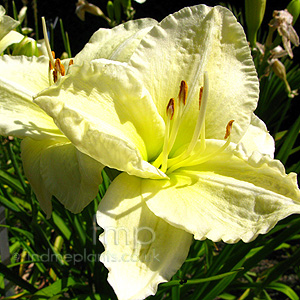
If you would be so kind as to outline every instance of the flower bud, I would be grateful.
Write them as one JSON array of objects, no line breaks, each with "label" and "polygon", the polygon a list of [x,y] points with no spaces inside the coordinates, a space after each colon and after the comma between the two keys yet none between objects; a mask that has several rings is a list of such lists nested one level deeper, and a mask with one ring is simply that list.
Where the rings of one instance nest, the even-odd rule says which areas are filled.
[{"label": "flower bud", "polygon": [[293,17],[293,21],[292,25],[294,25],[296,21],[299,16],[300,12],[300,0],[293,0],[288,4],[287,9],[289,12]]},{"label": "flower bud", "polygon": [[108,1],[107,3],[107,7],[105,8],[107,8],[107,12],[108,16],[110,19],[111,20],[113,21],[114,19],[114,5],[112,1]]},{"label": "flower bud", "polygon": [[283,81],[285,85],[285,89],[288,94],[289,97],[293,97],[293,93],[287,80],[286,71],[285,67],[283,63],[277,59],[275,59],[272,64],[271,66],[273,71],[275,74],[277,76]]},{"label": "flower bud", "polygon": [[28,37],[24,37],[21,42],[15,45],[13,50],[12,55],[16,56],[23,55],[30,57],[33,56],[39,56],[39,53],[36,41],[33,39]]},{"label": "flower bud", "polygon": [[23,6],[18,15],[18,19],[20,23],[22,23],[26,16],[27,10],[27,6]]},{"label": "flower bud", "polygon": [[61,60],[66,59],[70,58],[69,57],[67,52],[63,52],[60,57]]},{"label": "flower bud", "polygon": [[122,5],[124,9],[129,9],[131,6],[131,0],[120,0]]},{"label": "flower bud", "polygon": [[121,22],[121,4],[119,0],[114,0],[114,10],[115,20],[117,23],[118,24],[122,23]]},{"label": "flower bud", "polygon": [[245,11],[247,28],[248,38],[251,48],[255,47],[256,46],[256,42],[257,32],[260,27],[262,21],[264,17],[265,10],[266,4],[266,0],[245,0]]}]

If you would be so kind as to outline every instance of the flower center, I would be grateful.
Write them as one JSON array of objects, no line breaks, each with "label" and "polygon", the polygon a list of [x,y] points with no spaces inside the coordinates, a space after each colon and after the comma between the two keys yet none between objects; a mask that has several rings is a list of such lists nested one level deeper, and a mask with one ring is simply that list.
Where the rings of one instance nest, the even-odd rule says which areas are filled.
[{"label": "flower center", "polygon": [[[51,51],[51,49],[48,37],[46,24],[45,19],[46,18],[42,17],[42,22],[44,38],[47,51],[49,58],[49,83],[50,87],[53,83],[56,83],[58,79],[66,74],[65,68],[60,59],[58,58],[55,59],[55,55],[54,51]],[[73,64],[73,60],[71,59],[70,58],[69,65],[69,66]]]},{"label": "flower center", "polygon": [[199,110],[196,125],[191,140],[189,144],[175,152],[175,156],[171,158],[169,156],[174,144],[181,124],[188,93],[188,88],[187,84],[184,80],[181,82],[179,94],[176,100],[171,97],[166,109],[166,120],[164,144],[162,152],[152,164],[156,167],[161,169],[162,172],[169,174],[181,167],[198,165],[211,159],[226,149],[230,143],[230,134],[234,120],[229,121],[226,127],[226,131],[224,139],[227,139],[223,146],[214,152],[204,155],[203,155],[206,148],[205,139],[205,116],[209,94],[209,84],[207,71],[204,74],[204,82],[199,92]]}]

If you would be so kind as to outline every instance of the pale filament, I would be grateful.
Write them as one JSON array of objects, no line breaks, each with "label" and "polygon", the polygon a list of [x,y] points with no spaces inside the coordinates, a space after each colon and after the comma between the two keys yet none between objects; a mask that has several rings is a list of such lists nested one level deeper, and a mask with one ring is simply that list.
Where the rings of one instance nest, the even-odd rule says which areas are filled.
[{"label": "pale filament", "polygon": [[187,83],[183,80],[181,82],[179,94],[177,100],[177,105],[178,109],[176,109],[175,114],[174,122],[168,144],[168,152],[170,152],[175,142],[180,125],[181,124],[182,116],[187,97],[188,89]]},{"label": "pale filament", "polygon": [[195,155],[191,156],[190,156],[186,159],[176,164],[174,164],[167,170],[167,174],[171,173],[177,169],[184,166],[184,167],[195,166],[201,164],[202,164],[210,160],[214,157],[223,152],[229,145],[231,141],[231,137],[230,132],[231,132],[232,124],[235,120],[232,120],[227,124],[226,129],[225,139],[227,139],[227,140],[220,148],[213,152],[205,156],[199,157],[204,151],[205,149],[205,145],[203,150],[202,147],[202,136],[201,139],[200,149],[201,150],[197,151],[197,155],[198,159],[195,159]]},{"label": "pale filament", "polygon": [[[168,118],[167,116],[166,127],[168,126],[168,135],[167,146],[164,141],[164,148],[166,152],[167,150],[167,156],[170,152],[175,142],[177,135],[181,122],[187,97],[188,89],[187,83],[183,80],[181,81],[180,90],[178,96],[175,102],[174,103],[174,107],[176,107],[171,120],[174,119],[173,125],[171,131],[171,133],[169,133],[170,128],[170,124],[168,124]],[[164,152],[165,154],[164,149],[157,158],[152,164],[156,167],[159,168],[163,163],[163,159],[165,160],[165,157],[163,158],[163,154]],[[165,164],[164,162],[164,166],[165,168]]]},{"label": "pale filament", "polygon": [[[199,139],[200,134],[203,133],[204,135],[204,130],[201,129],[204,128],[205,124],[205,116],[208,99],[209,93],[209,86],[208,75],[206,71],[204,74],[204,86],[200,88],[199,97],[199,111],[196,125],[194,131],[192,139],[188,146],[188,148],[181,153],[181,154],[174,158],[169,160],[169,166],[179,163],[189,157],[192,153]],[[203,140],[203,138],[201,139],[202,143],[203,149],[205,148],[205,136]]]},{"label": "pale filament", "polygon": [[173,118],[174,116],[175,106],[175,102],[174,98],[171,98],[167,106],[166,113],[167,117],[165,129],[164,143],[162,155],[162,163],[161,170],[162,172],[166,172],[167,168],[168,152],[169,154],[168,148],[168,144],[170,128],[170,122]]}]

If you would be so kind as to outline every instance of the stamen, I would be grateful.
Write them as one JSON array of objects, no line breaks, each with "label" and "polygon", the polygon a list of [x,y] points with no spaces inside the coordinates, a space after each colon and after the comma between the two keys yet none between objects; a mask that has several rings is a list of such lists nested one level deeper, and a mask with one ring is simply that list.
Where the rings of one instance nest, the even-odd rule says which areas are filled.
[{"label": "stamen", "polygon": [[73,59],[70,59],[69,64],[69,66],[73,65],[74,63]]},{"label": "stamen", "polygon": [[199,96],[199,111],[201,107],[202,98],[203,94],[203,89],[205,88],[201,87],[200,89]]},{"label": "stamen", "polygon": [[56,70],[62,75],[60,76],[64,76],[65,74],[65,70],[64,66],[61,62],[59,58],[57,58],[55,62],[55,70]]},{"label": "stamen", "polygon": [[230,135],[232,127],[232,125],[234,121],[235,120],[230,120],[232,121],[229,121],[226,127],[226,132],[224,138],[225,139],[227,139]]},{"label": "stamen", "polygon": [[180,102],[182,102],[185,106],[187,97],[188,92],[188,88],[187,84],[185,80],[182,80],[181,82],[180,89],[178,97]]},{"label": "stamen", "polygon": [[[184,105],[185,107],[188,91],[188,86],[186,82],[187,81],[182,80],[180,86],[180,90],[179,92],[177,102],[176,100],[177,107],[174,113],[174,121],[168,142],[168,149],[167,147],[168,154],[171,151],[176,139],[179,128],[181,123],[181,118],[183,113]],[[158,168],[162,163],[162,161],[163,151],[156,159],[152,164],[154,166]],[[174,101],[175,104],[175,100],[172,98]]]},{"label": "stamen", "polygon": [[181,82],[180,89],[178,97],[178,108],[176,111],[175,119],[174,122],[170,136],[170,138],[168,148],[168,152],[170,152],[171,151],[176,139],[179,128],[181,123],[181,118],[183,113],[184,105],[185,107],[188,91],[188,86],[186,82],[187,81],[182,80]]},{"label": "stamen", "polygon": [[175,109],[175,102],[174,98],[171,98],[167,106],[166,111],[167,117],[171,120],[172,120],[174,115]]},{"label": "stamen", "polygon": [[168,150],[168,146],[170,127],[170,122],[173,118],[175,110],[175,102],[174,98],[171,98],[167,106],[166,111],[167,118],[166,121],[165,132],[163,149],[162,156],[162,160],[161,171],[164,172],[167,170],[167,164],[169,151]]}]

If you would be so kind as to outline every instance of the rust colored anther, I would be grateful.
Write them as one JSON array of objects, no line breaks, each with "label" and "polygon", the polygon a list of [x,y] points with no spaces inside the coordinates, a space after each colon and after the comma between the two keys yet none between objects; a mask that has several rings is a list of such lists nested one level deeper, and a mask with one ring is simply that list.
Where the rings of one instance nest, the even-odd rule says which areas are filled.
[{"label": "rust colored anther", "polygon": [[201,107],[202,98],[203,94],[203,89],[205,88],[201,87],[199,93],[199,111]]},{"label": "rust colored anther", "polygon": [[65,74],[65,69],[59,58],[58,57],[55,61],[55,70],[59,72],[61,75],[62,76],[66,75]]},{"label": "rust colored anther", "polygon": [[182,80],[181,82],[180,89],[178,97],[180,102],[181,102],[185,105],[186,103],[188,91],[188,86],[185,80]]},{"label": "rust colored anther", "polygon": [[232,127],[232,125],[234,121],[235,120],[230,120],[232,121],[229,121],[226,127],[226,132],[224,138],[225,139],[227,139],[230,135]]},{"label": "rust colored anther", "polygon": [[167,115],[170,119],[171,120],[172,120],[174,115],[175,109],[175,102],[174,98],[171,98],[169,101],[169,102],[166,109],[166,113]]}]

